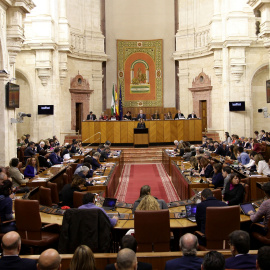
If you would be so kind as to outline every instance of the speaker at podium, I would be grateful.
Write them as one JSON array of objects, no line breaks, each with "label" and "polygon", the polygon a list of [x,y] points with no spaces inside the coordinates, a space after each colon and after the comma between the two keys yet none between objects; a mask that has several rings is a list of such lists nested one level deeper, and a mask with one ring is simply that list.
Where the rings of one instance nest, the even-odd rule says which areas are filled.
[{"label": "speaker at podium", "polygon": [[134,147],[148,147],[149,145],[149,141],[148,128],[134,128]]}]

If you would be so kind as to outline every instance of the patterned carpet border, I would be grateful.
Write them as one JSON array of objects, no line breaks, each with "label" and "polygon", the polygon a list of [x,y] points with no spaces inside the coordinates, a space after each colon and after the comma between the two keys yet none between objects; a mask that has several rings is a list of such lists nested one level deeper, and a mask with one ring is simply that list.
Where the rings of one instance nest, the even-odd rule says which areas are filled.
[{"label": "patterned carpet border", "polygon": [[[156,165],[160,178],[161,178],[164,189],[169,202],[176,201],[180,200],[180,199],[170,179],[165,170],[163,165],[160,163],[147,163],[147,165],[152,164]],[[115,194],[116,199],[121,202],[125,202],[125,200],[129,183],[129,179],[131,167],[133,165],[143,165],[141,164],[135,163],[131,163],[129,164],[125,164],[123,169],[118,188]]]}]

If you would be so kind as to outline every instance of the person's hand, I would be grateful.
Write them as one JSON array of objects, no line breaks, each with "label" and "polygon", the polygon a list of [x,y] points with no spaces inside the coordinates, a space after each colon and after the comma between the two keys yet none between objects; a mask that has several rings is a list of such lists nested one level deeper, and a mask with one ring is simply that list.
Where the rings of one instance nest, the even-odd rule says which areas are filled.
[{"label": "person's hand", "polygon": [[249,212],[248,210],[248,215],[250,215],[254,214],[254,211],[250,210]]},{"label": "person's hand", "polygon": [[118,223],[119,218],[116,214],[114,217],[113,215],[113,219],[115,219]]}]

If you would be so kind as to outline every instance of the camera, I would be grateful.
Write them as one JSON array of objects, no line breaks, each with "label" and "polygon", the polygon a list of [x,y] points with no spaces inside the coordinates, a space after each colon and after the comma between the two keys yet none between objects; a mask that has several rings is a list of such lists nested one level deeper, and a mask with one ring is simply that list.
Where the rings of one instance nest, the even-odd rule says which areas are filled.
[{"label": "camera", "polygon": [[265,118],[269,118],[268,109],[267,107],[263,107],[263,108],[258,109],[258,113],[263,113],[264,117]]},{"label": "camera", "polygon": [[18,115],[20,117],[31,117],[31,114],[27,114],[22,112],[19,112]]}]

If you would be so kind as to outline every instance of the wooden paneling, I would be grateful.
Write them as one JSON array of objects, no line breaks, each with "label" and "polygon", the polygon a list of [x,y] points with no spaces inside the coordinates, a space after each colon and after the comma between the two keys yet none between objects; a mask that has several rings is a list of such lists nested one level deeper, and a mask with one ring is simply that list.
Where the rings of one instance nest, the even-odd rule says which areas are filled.
[{"label": "wooden paneling", "polygon": [[[149,143],[158,143],[173,142],[176,138],[177,140],[192,141],[201,141],[202,134],[201,130],[202,122],[199,118],[194,120],[171,120],[145,121],[146,126],[149,130]],[[134,128],[136,128],[138,123],[137,121],[83,121],[82,124],[82,141],[85,143],[93,143],[94,141],[99,144],[99,134],[94,136],[93,135],[98,132],[101,132],[101,142],[104,143],[107,139],[113,143],[122,143],[122,144],[134,142]]]},{"label": "wooden paneling", "polygon": [[105,143],[107,139],[107,123],[105,122],[100,122],[100,126],[101,138],[101,143]]},{"label": "wooden paneling", "polygon": [[149,124],[149,143],[156,143],[157,141],[156,125],[157,122],[156,121],[153,121],[146,123]]},{"label": "wooden paneling", "polygon": [[156,142],[159,143],[164,142],[164,130],[163,132],[164,126],[164,121],[156,121]]},{"label": "wooden paneling", "polygon": [[121,128],[120,135],[121,143],[128,143],[128,122],[121,121],[123,122],[120,123]]},{"label": "wooden paneling", "polygon": [[164,121],[163,130],[164,138],[164,142],[170,142],[172,141],[171,136],[171,126],[173,122],[171,121]]}]

